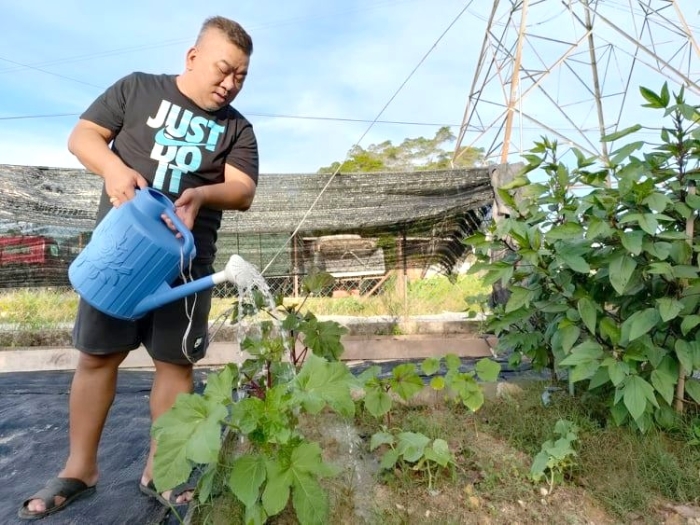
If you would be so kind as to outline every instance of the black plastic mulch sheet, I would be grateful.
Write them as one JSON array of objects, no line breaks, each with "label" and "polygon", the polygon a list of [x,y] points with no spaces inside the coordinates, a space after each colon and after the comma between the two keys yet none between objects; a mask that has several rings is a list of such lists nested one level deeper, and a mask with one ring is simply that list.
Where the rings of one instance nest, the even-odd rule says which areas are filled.
[{"label": "black plastic mulch sheet", "polygon": [[[100,478],[95,495],[78,500],[64,509],[39,521],[20,520],[16,513],[24,501],[42,487],[62,469],[68,450],[68,395],[73,371],[29,372],[0,374],[0,525],[36,523],[43,525],[144,525],[180,523],[173,513],[139,491],[138,484],[148,452],[150,423],[149,398],[152,376],[152,372],[121,370],[119,376],[116,398],[105,426],[99,452]],[[208,371],[196,370],[195,375],[195,390],[201,392]],[[183,517],[187,507],[178,508]]]}]

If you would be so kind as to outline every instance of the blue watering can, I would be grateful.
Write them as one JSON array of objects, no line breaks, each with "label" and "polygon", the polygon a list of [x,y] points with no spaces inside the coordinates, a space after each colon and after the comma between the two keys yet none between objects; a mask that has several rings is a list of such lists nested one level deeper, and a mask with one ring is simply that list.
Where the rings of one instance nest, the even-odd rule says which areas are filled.
[{"label": "blue watering can", "polygon": [[[196,252],[193,237],[190,231],[176,215],[174,204],[162,193],[151,188],[136,190],[136,196],[119,207],[110,210],[94,231],[91,240],[71,264],[68,273],[71,284],[82,299],[97,309],[113,317],[129,320],[138,319],[155,308],[236,277],[232,274],[235,265],[229,264],[229,272],[224,271],[173,287],[171,283],[180,275],[181,267],[187,269]],[[161,219],[162,214],[167,215],[181,234],[180,239]]]}]

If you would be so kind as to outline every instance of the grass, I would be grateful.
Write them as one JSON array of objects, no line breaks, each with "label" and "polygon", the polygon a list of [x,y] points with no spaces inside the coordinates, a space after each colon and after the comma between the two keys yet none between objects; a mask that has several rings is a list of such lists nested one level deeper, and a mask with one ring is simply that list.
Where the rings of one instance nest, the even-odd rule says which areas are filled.
[{"label": "grass", "polygon": [[[409,282],[407,297],[408,312],[405,312],[403,295],[396,291],[395,282],[390,279],[384,286],[382,293],[370,297],[354,296],[336,298],[326,297],[309,299],[304,306],[318,315],[343,315],[364,316],[387,315],[392,316],[471,311],[480,312],[484,294],[489,291],[475,276],[461,276],[453,283],[443,276],[433,278]],[[0,323],[13,325],[20,329],[34,329],[55,327],[63,323],[72,323],[78,303],[78,295],[71,290],[46,288],[42,289],[14,289],[0,292]],[[210,320],[214,321],[231,307],[235,298],[213,298]]]},{"label": "grass", "polygon": [[14,289],[0,293],[0,323],[14,325],[26,329],[35,329],[55,326],[67,322],[72,322],[78,303],[78,297],[74,292],[63,289],[36,289],[28,288],[26,289]]},{"label": "grass", "polygon": [[540,401],[541,385],[536,383],[527,386],[523,395],[510,402],[502,401],[487,404],[477,416],[481,427],[505,440],[516,449],[532,457],[538,452],[543,442],[552,437],[552,430],[558,419],[568,419],[580,427],[577,465],[570,482],[582,487],[611,514],[623,520],[635,517],[652,516],[660,499],[678,503],[700,504],[700,446],[689,444],[687,423],[681,423],[671,432],[652,431],[643,436],[626,428],[618,428],[609,423],[606,408],[587,394],[574,398],[563,392],[556,393],[552,404],[546,408]]}]

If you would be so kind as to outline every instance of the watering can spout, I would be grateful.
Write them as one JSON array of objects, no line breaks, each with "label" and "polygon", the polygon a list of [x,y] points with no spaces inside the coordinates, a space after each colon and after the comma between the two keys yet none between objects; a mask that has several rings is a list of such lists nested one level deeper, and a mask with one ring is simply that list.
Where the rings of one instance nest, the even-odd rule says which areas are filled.
[{"label": "watering can spout", "polygon": [[230,258],[224,270],[174,287],[169,286],[167,283],[162,283],[161,286],[150,295],[144,298],[134,309],[134,317],[137,318],[142,316],[154,309],[174,301],[182,299],[188,296],[211,288],[224,282],[239,283],[241,280],[242,271],[245,261],[238,255],[234,254]]}]

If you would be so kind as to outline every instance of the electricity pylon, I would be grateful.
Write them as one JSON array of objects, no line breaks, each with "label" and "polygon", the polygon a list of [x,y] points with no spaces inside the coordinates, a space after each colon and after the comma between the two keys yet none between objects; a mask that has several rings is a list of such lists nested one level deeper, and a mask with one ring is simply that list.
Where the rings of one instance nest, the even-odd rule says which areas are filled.
[{"label": "electricity pylon", "polygon": [[467,146],[483,148],[487,160],[505,163],[532,147],[532,141],[546,136],[579,149],[586,154],[608,159],[610,145],[599,138],[642,121],[644,112],[634,113],[644,102],[639,93],[640,85],[656,91],[667,81],[670,89],[677,92],[682,85],[688,95],[700,95],[700,50],[696,39],[699,29],[688,24],[682,9],[697,11],[695,0],[493,0],[482,45],[452,160],[457,159]]}]

